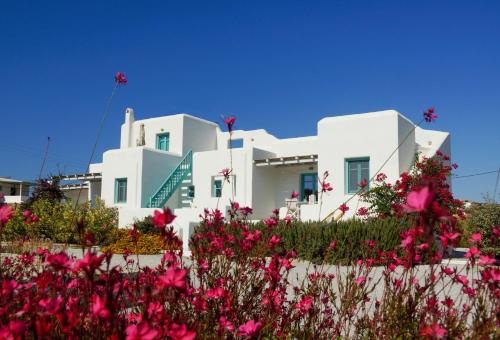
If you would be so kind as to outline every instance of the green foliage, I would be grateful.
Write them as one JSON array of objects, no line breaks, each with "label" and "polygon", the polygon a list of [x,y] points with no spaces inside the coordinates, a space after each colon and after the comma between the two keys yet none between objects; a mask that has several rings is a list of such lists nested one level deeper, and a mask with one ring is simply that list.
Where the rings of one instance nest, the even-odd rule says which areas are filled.
[{"label": "green foliage", "polygon": [[493,236],[493,229],[500,226],[500,204],[487,203],[485,204],[473,204],[465,211],[466,219],[460,223],[463,229],[462,246],[469,246],[468,241],[472,233],[480,233],[482,236],[482,240],[480,244],[482,251],[486,253],[500,254],[500,243],[498,237]]},{"label": "green foliage", "polygon": [[43,200],[48,201],[52,203],[60,203],[65,197],[65,196],[59,185],[60,179],[56,177],[50,181],[46,179],[41,179],[37,180],[34,189],[30,198],[26,202],[22,204],[22,209],[31,209],[31,207],[35,202],[39,200]]},{"label": "green foliage", "polygon": [[3,240],[11,241],[26,238],[34,240],[43,240],[47,239],[57,243],[80,243],[80,238],[76,228],[76,222],[78,218],[84,217],[85,225],[85,232],[89,232],[93,234],[96,244],[107,244],[111,242],[111,232],[117,228],[117,223],[118,217],[116,209],[111,208],[107,208],[101,200],[97,200],[94,206],[90,207],[88,204],[80,205],[75,209],[71,203],[67,203],[57,202],[45,199],[38,199],[33,201],[30,208],[30,212],[38,217],[39,221],[27,223],[23,213],[24,210],[19,206],[16,208],[12,219],[7,223],[1,236]]},{"label": "green foliage", "polygon": [[159,234],[160,232],[158,228],[152,223],[152,216],[147,216],[141,220],[136,220],[134,223],[138,232],[145,234]]}]

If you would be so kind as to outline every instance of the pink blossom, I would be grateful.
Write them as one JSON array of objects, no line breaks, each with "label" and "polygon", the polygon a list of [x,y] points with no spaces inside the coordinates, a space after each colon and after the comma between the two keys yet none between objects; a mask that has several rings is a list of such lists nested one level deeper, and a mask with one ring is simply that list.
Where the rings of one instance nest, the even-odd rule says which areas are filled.
[{"label": "pink blossom", "polygon": [[102,319],[108,319],[110,316],[110,312],[106,307],[106,299],[96,294],[95,293],[92,297],[92,313],[96,316]]},{"label": "pink blossom", "polygon": [[4,339],[9,340],[14,339],[18,339],[25,338],[21,336],[25,330],[27,326],[25,322],[17,320],[10,320],[6,326],[0,327],[0,339]]},{"label": "pink blossom", "polygon": [[117,72],[116,76],[115,74],[115,83],[119,85],[125,85],[127,82],[127,80],[124,74],[125,73],[120,72]]},{"label": "pink blossom", "polygon": [[430,192],[429,187],[425,187],[417,191],[413,191],[408,194],[404,208],[406,212],[423,212],[428,208],[434,197],[434,194]]},{"label": "pink blossom", "polygon": [[291,199],[295,199],[299,197],[299,192],[296,191],[292,191],[291,195]]},{"label": "pink blossom", "polygon": [[482,265],[491,265],[495,263],[496,262],[495,258],[490,257],[486,255],[481,255],[479,258],[479,264]]},{"label": "pink blossom", "polygon": [[387,175],[384,173],[378,173],[376,176],[376,180],[377,182],[381,182],[385,180],[386,178],[387,180]]},{"label": "pink blossom", "polygon": [[228,320],[224,317],[222,315],[219,319],[219,323],[220,327],[221,328],[225,330],[230,331],[230,332],[234,330],[234,325]]},{"label": "pink blossom", "polygon": [[285,216],[283,220],[287,223],[285,224],[289,224],[294,221],[294,217],[292,215],[288,215],[286,216]]},{"label": "pink blossom", "polygon": [[426,122],[431,122],[435,120],[438,116],[435,114],[434,113],[435,109],[432,107],[428,109],[423,113],[423,116]]},{"label": "pink blossom", "polygon": [[0,206],[0,224],[6,224],[12,217],[13,213],[13,209],[8,205],[4,205],[6,204]]},{"label": "pink blossom", "polygon": [[146,320],[142,320],[139,324],[135,325],[131,325],[126,328],[126,340],[151,340],[156,338],[158,334],[158,331],[152,328]]},{"label": "pink blossom", "polygon": [[360,216],[366,216],[368,213],[368,209],[364,207],[362,207],[358,209],[357,215]]},{"label": "pink blossom", "polygon": [[235,122],[235,117],[233,116],[227,117],[229,118],[224,119],[224,123],[225,123],[227,127],[229,132],[231,133],[233,130],[233,126]]},{"label": "pink blossom", "polygon": [[298,310],[301,315],[304,315],[308,313],[312,305],[313,299],[311,296],[304,296],[300,301],[300,302],[296,304],[295,308]]},{"label": "pink blossom", "polygon": [[223,174],[224,179],[228,182],[230,182],[230,175],[232,171],[232,170],[228,168],[225,168],[223,169],[219,172],[222,176]]},{"label": "pink blossom", "polygon": [[480,250],[476,247],[471,247],[468,252],[464,255],[467,258],[474,258],[480,255]]},{"label": "pink blossom", "polygon": [[347,212],[349,209],[349,207],[344,203],[340,205],[338,209],[343,213]]},{"label": "pink blossom", "polygon": [[244,324],[239,326],[238,330],[239,330],[241,336],[246,336],[251,337],[257,333],[262,327],[262,326],[261,322],[256,322],[253,320],[249,320]]},{"label": "pink blossom", "polygon": [[165,227],[165,226],[170,224],[174,221],[176,217],[169,208],[165,208],[164,207],[163,212],[159,211],[158,210],[154,211],[154,215],[152,218],[152,222],[156,227],[161,228]]},{"label": "pink blossom", "polygon": [[196,337],[196,333],[193,331],[188,330],[187,326],[184,324],[178,325],[180,324],[173,323],[170,328],[168,335],[169,336],[174,340],[192,340]]},{"label": "pink blossom", "polygon": [[363,285],[366,281],[366,277],[365,276],[361,276],[357,278],[353,281],[359,286]]},{"label": "pink blossom", "polygon": [[187,270],[183,269],[178,269],[171,267],[166,271],[166,274],[159,276],[157,282],[158,286],[165,288],[170,287],[181,289],[186,289],[186,280]]},{"label": "pink blossom", "polygon": [[55,298],[50,298],[50,297],[39,301],[39,306],[43,307],[49,314],[54,314],[59,310],[62,300],[62,298],[63,297],[59,296]]},{"label": "pink blossom", "polygon": [[441,339],[445,336],[447,331],[440,325],[438,323],[434,323],[430,325],[421,326],[420,331],[420,336],[427,336],[433,338]]},{"label": "pink blossom", "polygon": [[477,243],[481,241],[482,237],[483,236],[479,233],[474,233],[474,235],[473,233],[469,239],[470,242],[473,243]]},{"label": "pink blossom", "polygon": [[468,281],[469,282],[467,277],[463,275],[457,275],[456,280],[465,286],[468,285]]},{"label": "pink blossom", "polygon": [[327,249],[327,251],[329,251],[333,250],[336,246],[337,242],[336,240],[332,240]]},{"label": "pink blossom", "polygon": [[281,242],[281,238],[276,235],[272,235],[271,239],[269,240],[268,244],[270,248],[274,248],[276,246]]},{"label": "pink blossom", "polygon": [[359,185],[358,186],[362,189],[366,188],[368,184],[368,181],[367,180],[363,178],[361,182],[357,184]]}]

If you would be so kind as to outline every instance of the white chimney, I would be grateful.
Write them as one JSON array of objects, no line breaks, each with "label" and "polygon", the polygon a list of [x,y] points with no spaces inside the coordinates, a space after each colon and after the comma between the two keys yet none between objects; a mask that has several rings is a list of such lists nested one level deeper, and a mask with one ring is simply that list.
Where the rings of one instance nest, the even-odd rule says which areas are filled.
[{"label": "white chimney", "polygon": [[133,124],[135,120],[134,114],[134,110],[131,108],[126,108],[125,113],[125,121],[121,129],[121,139],[120,148],[128,148],[132,146],[133,145],[132,140],[133,142]]}]

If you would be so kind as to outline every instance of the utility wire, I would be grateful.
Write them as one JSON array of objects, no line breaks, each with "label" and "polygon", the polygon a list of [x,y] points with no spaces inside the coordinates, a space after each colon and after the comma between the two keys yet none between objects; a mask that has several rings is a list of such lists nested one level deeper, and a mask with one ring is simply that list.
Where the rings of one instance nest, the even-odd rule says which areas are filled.
[{"label": "utility wire", "polygon": [[492,170],[494,171],[490,171],[478,173],[466,175],[458,176],[452,176],[453,179],[465,178],[479,176],[489,174],[496,173],[500,170]]},{"label": "utility wire", "polygon": [[45,164],[47,159],[50,142],[51,141],[50,136],[48,136],[45,150],[41,166],[38,178],[40,180],[42,175]]}]

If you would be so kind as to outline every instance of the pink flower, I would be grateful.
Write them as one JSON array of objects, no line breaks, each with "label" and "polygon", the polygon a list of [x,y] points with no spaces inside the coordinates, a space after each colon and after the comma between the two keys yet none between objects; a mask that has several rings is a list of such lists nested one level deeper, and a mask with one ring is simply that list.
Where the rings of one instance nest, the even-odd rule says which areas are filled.
[{"label": "pink flower", "polygon": [[13,209],[8,205],[1,205],[0,208],[0,224],[6,224],[12,217],[13,213]]},{"label": "pink flower", "polygon": [[117,72],[116,76],[115,74],[115,83],[118,85],[125,85],[127,82],[127,80],[124,74],[125,73],[120,72]]},{"label": "pink flower", "polygon": [[404,208],[406,212],[422,212],[426,210],[429,206],[434,198],[434,194],[430,192],[429,187],[425,187],[418,191],[413,191],[408,194]]},{"label": "pink flower", "polygon": [[126,340],[151,340],[157,337],[158,333],[158,331],[151,328],[148,322],[144,320],[139,323],[140,324],[135,325],[131,325],[126,328]]},{"label": "pink flower", "polygon": [[53,315],[54,314],[59,310],[62,300],[62,299],[61,295],[56,298],[50,298],[50,297],[39,301],[39,306],[43,307],[47,312],[48,313]]},{"label": "pink flower", "polygon": [[366,207],[362,207],[358,209],[357,215],[360,216],[366,216],[368,213],[368,209]]},{"label": "pink flower", "polygon": [[304,296],[299,303],[296,304],[295,309],[298,310],[299,314],[304,315],[308,313],[312,305],[313,299],[311,296]]},{"label": "pink flower", "polygon": [[253,320],[249,320],[244,324],[239,326],[238,330],[239,330],[241,336],[246,336],[251,337],[257,333],[262,327],[262,326],[261,322],[256,322]]},{"label": "pink flower", "polygon": [[169,336],[174,340],[192,340],[196,337],[196,333],[193,331],[189,331],[186,325],[184,324],[180,325],[175,323],[173,323],[170,328],[168,335]]},{"label": "pink flower", "polygon": [[177,269],[170,267],[166,272],[166,274],[159,276],[157,282],[159,286],[164,288],[166,287],[170,287],[182,289],[186,289],[186,280],[187,270],[183,269]]},{"label": "pink flower", "polygon": [[327,249],[327,251],[329,251],[333,250],[336,246],[337,242],[336,240],[332,240]]},{"label": "pink flower", "polygon": [[344,203],[340,205],[338,209],[343,213],[347,212],[349,209],[349,207]]},{"label": "pink flower", "polygon": [[440,339],[444,337],[447,331],[441,326],[437,323],[432,323],[434,324],[430,325],[421,326],[420,331],[420,336],[428,336],[428,337]]},{"label": "pink flower", "polygon": [[299,197],[299,192],[296,191],[292,191],[291,195],[291,199],[295,199]]},{"label": "pink flower", "polygon": [[456,280],[465,286],[469,285],[468,284],[468,278],[466,276],[462,275],[457,275]]},{"label": "pink flower", "polygon": [[357,185],[362,189],[364,189],[366,186],[367,188],[368,182],[367,180],[363,178],[361,182]]},{"label": "pink flower", "polygon": [[221,316],[219,320],[220,329],[221,328],[225,330],[230,331],[230,332],[234,330],[234,325],[228,320],[225,317]]},{"label": "pink flower", "polygon": [[401,246],[406,249],[407,249],[413,244],[414,240],[414,239],[413,235],[407,235],[401,242]]},{"label": "pink flower", "polygon": [[473,233],[469,239],[470,242],[473,243],[477,243],[481,241],[482,237],[483,236],[479,233],[474,233],[474,235]]},{"label": "pink flower", "polygon": [[431,122],[435,120],[438,116],[434,114],[435,109],[432,107],[428,109],[423,113],[423,116],[426,122]]},{"label": "pink flower", "polygon": [[226,168],[222,169],[219,173],[224,176],[224,179],[228,182],[230,182],[230,175],[232,171],[233,170],[227,169],[229,168]]},{"label": "pink flower", "polygon": [[165,227],[165,226],[170,224],[174,221],[176,217],[169,208],[165,208],[164,207],[163,212],[159,211],[158,210],[154,211],[154,215],[152,219],[152,222],[156,227],[161,228]]},{"label": "pink flower", "polygon": [[471,247],[468,252],[464,255],[467,258],[474,258],[480,255],[480,250],[476,247]]},{"label": "pink flower", "polygon": [[359,286],[363,285],[366,281],[366,277],[365,276],[361,276],[357,278],[353,281]]},{"label": "pink flower", "polygon": [[22,335],[26,328],[26,326],[25,322],[16,320],[10,320],[7,325],[4,326],[0,328],[0,339],[4,339],[8,340],[13,339],[24,338]]},{"label": "pink flower", "polygon": [[224,119],[224,123],[225,123],[227,127],[229,132],[231,133],[233,130],[233,126],[235,122],[235,117],[233,116],[227,117],[229,118]]},{"label": "pink flower", "polygon": [[108,319],[110,316],[110,312],[106,307],[106,299],[96,294],[95,293],[92,297],[92,313],[96,316],[102,319]]},{"label": "pink flower", "polygon": [[278,245],[281,241],[280,237],[279,237],[275,235],[273,235],[269,241],[268,244],[270,248],[273,248]]},{"label": "pink flower", "polygon": [[492,258],[486,255],[481,255],[479,258],[479,264],[482,265],[491,265],[495,263],[495,258]]}]

